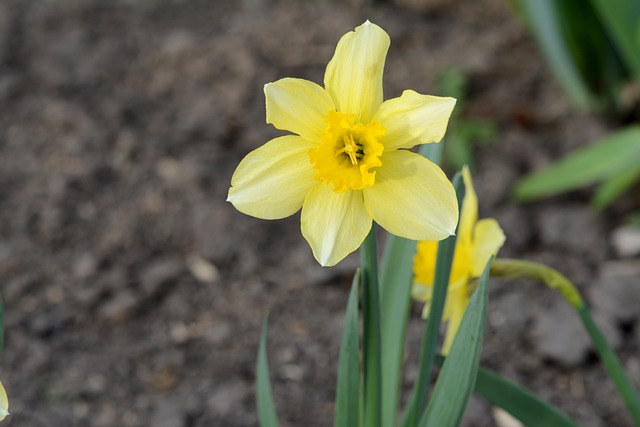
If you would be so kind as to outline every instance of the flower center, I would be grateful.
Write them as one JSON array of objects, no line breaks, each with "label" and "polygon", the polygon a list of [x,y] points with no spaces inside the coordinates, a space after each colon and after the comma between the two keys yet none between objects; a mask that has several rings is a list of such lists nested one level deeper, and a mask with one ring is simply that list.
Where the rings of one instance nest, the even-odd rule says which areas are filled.
[{"label": "flower center", "polygon": [[385,147],[377,140],[387,132],[384,127],[377,122],[371,122],[365,125],[354,122],[354,116],[331,111],[324,119],[328,126],[321,144],[309,151],[310,160],[316,172],[315,179],[333,185],[334,192],[342,192],[349,189],[358,190],[372,186],[375,182],[375,173],[373,169],[382,166],[380,159]]}]

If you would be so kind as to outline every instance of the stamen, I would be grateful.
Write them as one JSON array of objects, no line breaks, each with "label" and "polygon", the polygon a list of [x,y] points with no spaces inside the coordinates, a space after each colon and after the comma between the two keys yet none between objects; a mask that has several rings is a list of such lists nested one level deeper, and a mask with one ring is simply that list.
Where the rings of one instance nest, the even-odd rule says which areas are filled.
[{"label": "stamen", "polygon": [[337,151],[335,155],[336,157],[341,154],[344,153],[348,155],[352,164],[352,165],[356,165],[358,159],[362,158],[364,154],[361,145],[357,144],[354,140],[352,134],[346,134],[343,139],[345,145],[342,149]]}]

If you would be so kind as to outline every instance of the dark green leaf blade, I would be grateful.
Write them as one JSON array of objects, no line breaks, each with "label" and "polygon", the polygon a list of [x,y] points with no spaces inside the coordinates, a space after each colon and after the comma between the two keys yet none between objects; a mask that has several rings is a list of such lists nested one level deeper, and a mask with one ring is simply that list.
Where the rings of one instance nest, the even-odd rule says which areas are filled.
[{"label": "dark green leaf blade", "polygon": [[640,40],[638,37],[638,28],[640,24],[640,3],[636,1],[622,0],[591,0],[593,5],[599,13],[600,17],[604,22],[611,37],[615,42],[619,51],[627,66],[640,82]]},{"label": "dark green leaf blade", "polygon": [[543,52],[557,77],[575,105],[585,110],[594,104],[590,91],[569,50],[568,43],[561,30],[561,20],[559,16],[558,5],[554,0],[519,0],[519,4],[526,17],[535,36]]},{"label": "dark green leaf blade", "polygon": [[336,397],[335,427],[351,427],[359,425],[360,402],[360,372],[359,349],[358,306],[358,286],[360,279],[360,273],[358,269],[353,280],[346,311],[340,350]]},{"label": "dark green leaf blade", "polygon": [[475,387],[475,391],[493,404],[502,408],[528,427],[579,427],[577,423],[572,420],[564,413],[531,392],[487,369],[480,368]]},{"label": "dark green leaf blade", "polygon": [[[477,376],[474,391],[494,405],[503,409],[527,427],[579,427],[577,423],[563,412],[530,391],[502,376],[488,369],[480,367]],[[439,355],[436,360],[437,366],[442,366],[445,358]]]},{"label": "dark green leaf blade", "polygon": [[279,423],[273,399],[268,367],[267,354],[268,315],[265,315],[262,330],[259,347],[257,365],[257,380],[256,378],[258,415],[260,426],[265,427],[279,427]]},{"label": "dark green leaf blade", "polygon": [[489,268],[492,261],[491,258],[487,264],[466,310],[464,316],[454,340],[450,353],[443,366],[435,386],[433,394],[428,406],[420,420],[419,427],[435,426],[442,427],[454,427],[459,425],[475,384],[483,342],[484,328],[487,313]]}]

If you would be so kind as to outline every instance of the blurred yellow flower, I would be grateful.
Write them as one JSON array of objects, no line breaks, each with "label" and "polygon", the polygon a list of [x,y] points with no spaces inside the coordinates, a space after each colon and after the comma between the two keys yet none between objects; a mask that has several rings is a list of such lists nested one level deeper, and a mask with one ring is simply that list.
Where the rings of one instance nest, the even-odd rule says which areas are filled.
[{"label": "blurred yellow flower", "polygon": [[326,69],[323,87],[303,79],[287,78],[265,85],[267,123],[295,134],[276,138],[250,153],[240,163],[233,176],[227,200],[243,213],[263,219],[279,219],[292,215],[302,208],[301,229],[317,260],[324,266],[334,265],[359,247],[370,230],[373,219],[392,234],[415,240],[440,240],[454,233],[458,217],[455,192],[450,182],[439,167],[423,157],[407,150],[415,145],[441,141],[456,99],[422,95],[408,89],[399,97],[383,102],[382,74],[390,39],[384,30],[368,21],[342,37]]},{"label": "blurred yellow flower", "polygon": [[[495,256],[505,241],[505,236],[498,222],[492,218],[477,220],[478,212],[478,202],[469,170],[466,166],[462,171],[465,188],[465,196],[463,200],[454,258],[452,266],[443,316],[443,320],[448,321],[448,327],[443,346],[443,354],[447,354],[450,348],[470,299],[471,289],[469,285],[472,280],[480,277],[486,264],[491,256]],[[423,311],[423,317],[428,317],[429,307],[432,293],[438,242],[432,241],[420,241],[417,247],[417,251],[414,261],[414,284],[412,290],[412,296],[416,299],[425,303]]]},{"label": "blurred yellow flower", "polygon": [[8,398],[5,390],[1,382],[0,383],[0,421],[4,420],[4,419],[8,414],[9,416],[8,407],[9,407]]}]

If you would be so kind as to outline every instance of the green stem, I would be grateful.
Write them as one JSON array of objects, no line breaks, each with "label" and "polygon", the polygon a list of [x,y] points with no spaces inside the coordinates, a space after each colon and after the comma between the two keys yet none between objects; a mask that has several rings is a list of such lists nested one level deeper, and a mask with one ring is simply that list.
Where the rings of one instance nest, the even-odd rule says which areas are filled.
[{"label": "green stem", "polygon": [[380,427],[382,417],[382,389],[380,313],[377,256],[377,248],[375,228],[375,223],[360,249],[361,259],[362,281],[363,341],[364,396],[364,427]]},{"label": "green stem", "polygon": [[615,385],[637,427],[640,427],[640,399],[636,391],[630,382],[620,362],[612,348],[608,344],[606,339],[596,324],[585,305],[576,309],[595,346],[604,366]]},{"label": "green stem", "polygon": [[559,291],[572,306],[577,309],[584,306],[584,302],[579,292],[572,282],[562,274],[556,270],[543,264],[535,262],[518,260],[497,258],[493,262],[491,268],[491,276],[505,279],[514,278],[528,279],[538,281],[555,290]]},{"label": "green stem", "polygon": [[545,265],[533,262],[505,259],[496,259],[493,263],[491,269],[491,276],[501,278],[521,278],[539,281],[551,288],[559,291],[578,313],[609,375],[622,398],[636,426],[640,427],[640,398],[628,378],[619,360],[591,316],[579,292],[572,282],[556,270]]}]

